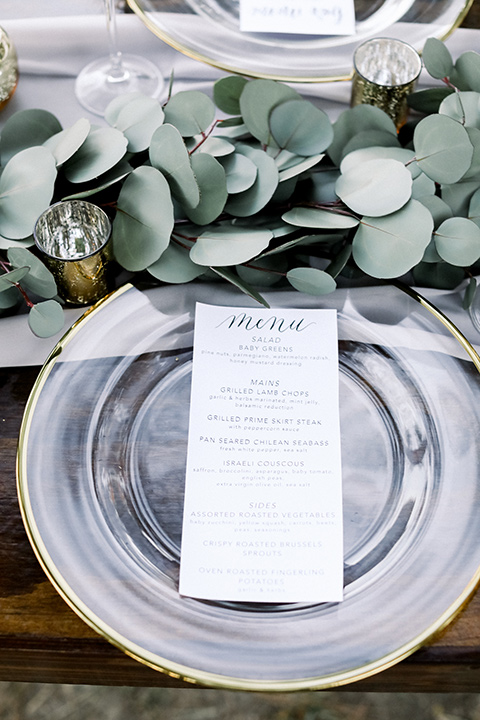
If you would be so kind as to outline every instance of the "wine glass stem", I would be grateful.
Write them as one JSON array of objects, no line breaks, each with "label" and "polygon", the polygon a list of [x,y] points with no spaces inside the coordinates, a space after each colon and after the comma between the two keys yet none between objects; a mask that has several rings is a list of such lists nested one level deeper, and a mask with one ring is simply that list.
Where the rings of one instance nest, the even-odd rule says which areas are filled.
[{"label": "wine glass stem", "polygon": [[105,0],[106,17],[107,21],[107,27],[109,46],[109,54],[111,65],[108,76],[108,81],[112,83],[122,82],[128,79],[129,73],[125,68],[122,61],[122,54],[118,47],[115,0]]}]

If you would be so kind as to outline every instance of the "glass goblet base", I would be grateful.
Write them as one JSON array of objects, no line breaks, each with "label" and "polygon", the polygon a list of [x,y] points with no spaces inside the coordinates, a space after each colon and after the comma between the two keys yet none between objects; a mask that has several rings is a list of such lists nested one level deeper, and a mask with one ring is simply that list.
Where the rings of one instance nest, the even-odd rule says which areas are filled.
[{"label": "glass goblet base", "polygon": [[151,62],[143,57],[127,54],[122,54],[120,64],[115,65],[110,57],[100,58],[87,65],[78,75],[75,84],[75,94],[81,104],[92,113],[103,116],[106,109],[110,102],[118,96],[126,93],[139,92],[147,96],[156,97],[161,93],[164,85],[164,79],[158,68]]}]

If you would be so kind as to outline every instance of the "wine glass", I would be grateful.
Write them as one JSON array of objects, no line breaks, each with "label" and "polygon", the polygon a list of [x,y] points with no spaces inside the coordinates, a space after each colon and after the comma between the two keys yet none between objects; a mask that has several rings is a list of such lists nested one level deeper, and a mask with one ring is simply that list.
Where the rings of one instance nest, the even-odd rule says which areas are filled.
[{"label": "wine glass", "polygon": [[75,91],[77,98],[82,105],[94,114],[103,115],[108,104],[117,96],[129,92],[140,92],[149,96],[156,97],[162,90],[164,83],[164,79],[158,68],[150,61],[140,56],[129,54],[122,54],[118,47],[115,11],[115,0],[104,0],[106,13],[109,50],[109,55],[96,60],[88,64],[78,75],[75,86]]}]

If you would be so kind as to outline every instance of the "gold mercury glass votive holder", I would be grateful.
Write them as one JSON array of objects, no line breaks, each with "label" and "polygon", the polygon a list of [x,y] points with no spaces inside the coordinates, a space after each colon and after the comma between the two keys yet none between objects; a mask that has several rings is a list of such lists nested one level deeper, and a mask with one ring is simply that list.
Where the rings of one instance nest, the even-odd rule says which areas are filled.
[{"label": "gold mercury glass votive holder", "polygon": [[365,42],[356,49],[354,55],[354,69],[351,102],[352,107],[361,104],[369,104],[380,108],[392,118],[398,130],[405,123],[408,113],[407,97],[413,90],[422,68],[422,61],[417,51],[405,42],[390,38],[377,38]]},{"label": "gold mercury glass votive holder", "polygon": [[0,27],[0,111],[4,108],[14,94],[18,81],[18,64],[16,50],[5,30]]},{"label": "gold mercury glass votive holder", "polygon": [[111,223],[104,211],[94,204],[80,200],[68,200],[52,205],[38,218],[34,230],[35,243],[42,253],[45,263],[55,277],[59,296],[67,303],[73,305],[86,305],[94,303],[109,293],[112,288],[111,262],[112,258],[110,238],[111,234]]}]

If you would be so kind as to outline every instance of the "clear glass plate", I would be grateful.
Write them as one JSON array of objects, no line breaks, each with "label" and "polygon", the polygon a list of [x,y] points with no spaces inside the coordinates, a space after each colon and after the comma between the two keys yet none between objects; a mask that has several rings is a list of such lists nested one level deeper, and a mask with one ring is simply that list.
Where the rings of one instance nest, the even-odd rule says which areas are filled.
[{"label": "clear glass plate", "polygon": [[266,605],[201,601],[178,595],[178,585],[195,301],[244,306],[246,297],[221,285],[199,284],[141,292],[127,285],[87,313],[59,343],[39,375],[26,409],[19,442],[18,487],[21,510],[31,543],[49,578],[70,606],[101,635],[140,661],[195,682],[223,688],[274,691],[329,688],[373,674],[404,658],[445,626],[471,596],[480,577],[480,432],[480,360],[462,336],[431,306],[395,287],[341,290],[318,300],[285,290],[266,294],[272,307],[335,307],[339,315],[341,414],[345,544],[345,600],[340,603]]},{"label": "clear glass plate", "polygon": [[353,50],[364,40],[381,36],[403,40],[421,51],[427,38],[432,37],[445,39],[461,22],[474,0],[355,0],[356,34],[348,36],[321,36],[239,32],[239,0],[127,0],[131,9],[139,15],[147,27],[163,40],[184,54],[227,71],[251,76],[298,82],[316,82],[347,79],[352,75]]}]

